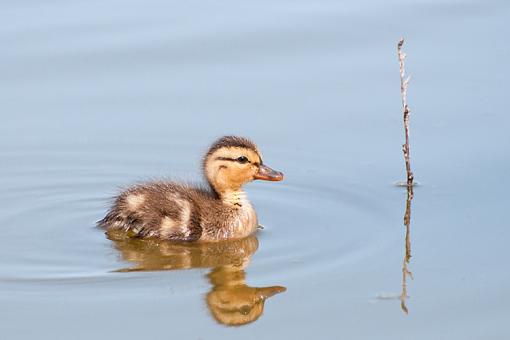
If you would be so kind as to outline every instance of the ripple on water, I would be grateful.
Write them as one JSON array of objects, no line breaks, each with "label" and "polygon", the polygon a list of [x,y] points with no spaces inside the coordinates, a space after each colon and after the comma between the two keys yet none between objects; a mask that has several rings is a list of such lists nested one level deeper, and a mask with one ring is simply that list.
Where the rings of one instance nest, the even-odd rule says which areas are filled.
[{"label": "ripple on water", "polygon": [[[3,198],[9,208],[0,214],[2,224],[13,226],[5,231],[10,242],[0,250],[5,261],[0,273],[0,280],[4,282],[77,282],[110,280],[113,271],[125,266],[125,260],[94,224],[106,211],[111,194],[115,192],[119,180],[133,177],[132,173],[144,172],[137,169],[111,169],[102,171],[83,165],[66,168],[55,165],[47,169],[44,162],[39,166],[17,172],[12,168],[8,170],[10,186],[6,189],[13,194]],[[372,193],[364,191],[354,184],[336,183],[332,180],[314,183],[295,174],[285,182],[276,184],[253,184],[247,189],[259,213],[260,221],[265,227],[257,236],[261,244],[252,260],[253,271],[260,277],[269,277],[283,271],[286,275],[303,276],[345,265],[351,265],[361,259],[372,256],[384,246],[380,240],[391,242],[387,237],[379,237],[384,231],[379,226],[380,220],[386,218],[384,210],[373,197]]]},{"label": "ripple on water", "polygon": [[[320,271],[326,271],[346,265],[352,265],[361,260],[373,256],[393,241],[387,237],[380,237],[385,231],[381,223],[386,217],[382,208],[373,200],[355,187],[340,190],[333,187],[319,189],[289,184],[278,188],[267,188],[255,191],[253,197],[259,211],[261,222],[266,228],[259,234],[262,245],[260,254],[256,254],[254,265],[264,266],[264,274],[269,276],[275,272],[285,271],[287,276],[307,276]],[[368,208],[375,205],[374,209]],[[267,225],[264,221],[270,221]]]}]

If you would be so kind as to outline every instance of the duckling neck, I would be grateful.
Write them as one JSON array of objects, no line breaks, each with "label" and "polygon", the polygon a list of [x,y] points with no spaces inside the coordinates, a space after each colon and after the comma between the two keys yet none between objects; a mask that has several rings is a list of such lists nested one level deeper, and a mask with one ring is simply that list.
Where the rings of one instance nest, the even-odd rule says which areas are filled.
[{"label": "duckling neck", "polygon": [[250,204],[247,198],[247,196],[245,192],[241,189],[236,189],[238,190],[227,190],[220,193],[219,194],[220,198],[224,204],[228,205],[229,206],[242,208]]}]

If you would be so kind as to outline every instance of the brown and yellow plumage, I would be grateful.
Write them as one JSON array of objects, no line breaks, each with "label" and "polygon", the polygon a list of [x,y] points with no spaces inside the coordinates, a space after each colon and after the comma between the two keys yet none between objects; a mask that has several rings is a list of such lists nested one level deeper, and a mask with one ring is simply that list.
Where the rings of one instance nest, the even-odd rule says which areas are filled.
[{"label": "brown and yellow plumage", "polygon": [[244,184],[255,179],[278,181],[283,179],[283,174],[263,165],[260,154],[255,144],[246,138],[234,136],[225,136],[214,142],[204,157],[202,168],[209,187],[194,186],[164,181],[157,181],[136,185],[127,189],[116,197],[111,209],[98,225],[107,229],[121,229],[137,237],[153,237],[177,241],[198,241],[207,242],[246,237],[254,232],[258,225],[256,213],[242,188]]}]

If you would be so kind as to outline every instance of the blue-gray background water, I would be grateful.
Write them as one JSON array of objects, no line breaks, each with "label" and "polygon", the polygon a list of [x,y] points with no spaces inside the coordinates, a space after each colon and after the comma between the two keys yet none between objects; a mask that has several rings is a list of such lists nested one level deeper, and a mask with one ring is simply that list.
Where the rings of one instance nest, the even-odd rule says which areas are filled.
[{"label": "blue-gray background water", "polygon": [[[340,339],[507,339],[510,294],[508,206],[510,150],[508,102],[510,4],[505,1],[250,1],[29,1],[2,2],[0,6],[0,229],[0,332],[5,339],[171,339]],[[195,181],[200,178],[200,158],[210,142],[223,134],[247,135],[259,144],[266,163],[286,173],[283,183],[253,183],[246,188],[265,228],[258,235],[259,246],[246,269],[246,283],[255,287],[278,285],[288,289],[266,301],[263,313],[254,321],[239,327],[227,327],[213,318],[204,298],[212,288],[206,276],[211,269],[114,272],[132,266],[93,223],[105,214],[110,198],[122,187],[147,178],[169,177]],[[415,188],[410,233],[412,257],[408,266],[415,279],[407,278],[407,315],[401,307],[402,268],[405,251],[405,190],[392,184],[405,178],[401,147],[403,136],[396,43],[402,34],[406,38],[407,70],[412,76],[410,87],[412,166],[420,186]]]}]

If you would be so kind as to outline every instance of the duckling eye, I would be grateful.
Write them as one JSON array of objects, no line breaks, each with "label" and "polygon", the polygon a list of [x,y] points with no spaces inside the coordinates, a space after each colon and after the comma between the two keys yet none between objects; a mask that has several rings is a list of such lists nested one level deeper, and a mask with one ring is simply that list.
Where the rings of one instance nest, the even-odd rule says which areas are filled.
[{"label": "duckling eye", "polygon": [[248,163],[249,161],[247,157],[245,156],[241,156],[237,158],[236,161],[242,164]]}]

